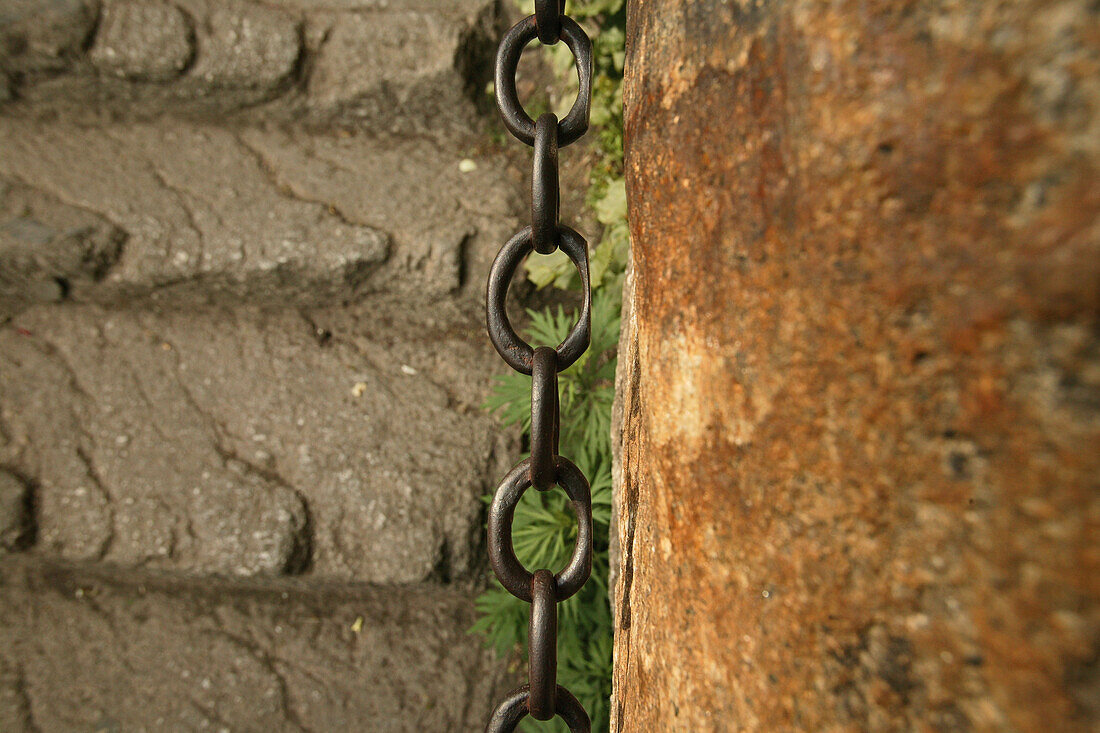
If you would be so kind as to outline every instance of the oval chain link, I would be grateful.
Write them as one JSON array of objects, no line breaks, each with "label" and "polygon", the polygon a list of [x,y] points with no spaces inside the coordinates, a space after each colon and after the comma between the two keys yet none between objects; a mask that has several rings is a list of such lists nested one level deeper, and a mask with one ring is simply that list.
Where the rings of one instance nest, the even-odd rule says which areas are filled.
[{"label": "oval chain link", "polygon": [[[513,136],[530,146],[534,144],[536,123],[524,110],[518,98],[516,74],[523,48],[538,35],[535,16],[531,15],[519,22],[508,31],[499,47],[495,70],[495,85],[497,104],[505,126]],[[587,131],[590,116],[592,73],[592,42],[573,18],[561,15],[561,38],[573,53],[578,76],[578,95],[567,116],[558,123],[558,146],[565,147],[578,139]]]},{"label": "oval chain link", "polygon": [[560,239],[557,232],[560,209],[558,155],[557,116],[549,112],[540,116],[536,124],[532,181],[532,228],[534,250],[540,254],[550,254],[556,250]]},{"label": "oval chain link", "polygon": [[535,0],[535,20],[539,41],[545,45],[553,45],[560,39],[562,30],[561,17],[564,12],[565,0]]},{"label": "oval chain link", "polygon": [[548,570],[540,569],[535,573],[532,585],[533,597],[530,614],[529,635],[529,692],[528,707],[530,715],[537,720],[550,720],[555,716],[556,682],[557,601],[554,576]]},{"label": "oval chain link", "polygon": [[[487,289],[487,325],[490,338],[502,358],[515,370],[527,375],[532,375],[534,348],[519,337],[511,323],[506,310],[507,291],[518,265],[533,249],[533,235],[531,227],[526,227],[510,239],[499,252],[490,270]],[[591,298],[587,246],[583,237],[570,227],[558,224],[559,247],[572,261],[577,268],[583,290],[583,299],[578,319],[567,336],[557,347],[558,372],[563,371],[576,362],[589,346],[591,329]]]},{"label": "oval chain link", "polygon": [[[519,140],[534,147],[530,224],[502,246],[490,270],[486,292],[487,330],[496,350],[510,367],[532,377],[531,457],[515,465],[498,486],[488,513],[488,547],[491,565],[499,581],[513,595],[531,604],[529,635],[529,683],[513,690],[498,706],[488,722],[486,733],[511,733],[526,715],[545,721],[560,716],[573,733],[590,733],[590,718],[574,695],[557,683],[557,636],[558,604],[577,593],[591,575],[593,556],[593,527],[590,485],[578,467],[558,452],[560,405],[557,374],[573,365],[588,348],[591,338],[591,295],[587,243],[579,233],[558,221],[560,204],[558,150],[580,138],[588,130],[592,76],[592,43],[581,27],[564,13],[565,0],[535,0],[535,13],[516,24],[504,37],[498,50],[495,73],[497,102],[505,127]],[[512,326],[505,307],[509,285],[520,262],[528,256],[549,254],[560,248],[577,267],[584,298],[576,322],[560,345],[533,347],[524,341]],[[577,523],[576,543],[569,563],[556,574],[545,568],[529,572],[516,557],[512,537],[513,514],[524,492],[532,486],[541,491],[561,487],[570,499]],[[536,37],[547,46],[564,40],[575,58],[578,76],[578,96],[565,119],[546,113],[535,122],[523,109],[516,90],[516,73],[523,48]]]},{"label": "oval chain link", "polygon": [[[524,492],[531,486],[530,475],[531,459],[525,459],[511,469],[496,491],[488,513],[488,547],[491,566],[502,585],[513,595],[528,603],[532,602],[534,575],[522,566],[515,554],[512,537],[512,525],[515,509]],[[578,467],[563,456],[557,456],[555,462],[556,483],[565,490],[572,504],[578,525],[573,554],[565,567],[555,575],[555,599],[560,602],[572,596],[584,585],[590,575],[592,563],[592,523],[590,486]]]},{"label": "oval chain link", "polygon": [[558,453],[559,426],[560,416],[557,373],[557,355],[554,348],[543,346],[535,349],[533,362],[531,412],[531,453],[530,482],[537,490],[547,490],[554,486],[556,474],[555,459]]}]

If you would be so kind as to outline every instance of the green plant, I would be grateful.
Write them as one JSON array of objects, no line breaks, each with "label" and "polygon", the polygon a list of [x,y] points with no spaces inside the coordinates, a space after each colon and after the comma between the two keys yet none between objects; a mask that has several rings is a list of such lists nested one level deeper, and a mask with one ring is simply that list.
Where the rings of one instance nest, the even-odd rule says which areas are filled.
[{"label": "green plant", "polygon": [[[592,114],[597,159],[590,173],[586,200],[602,227],[602,236],[590,255],[593,296],[591,349],[559,377],[561,419],[560,452],[579,466],[591,482],[595,536],[592,577],[582,590],[559,607],[558,681],[577,696],[592,717],[593,731],[608,731],[612,651],[612,622],[608,599],[608,535],[611,516],[611,447],[610,424],[621,307],[621,285],[628,254],[627,210],[622,168],[623,155],[621,94],[625,32],[624,0],[586,0],[570,3],[567,11],[585,25],[594,40],[594,68]],[[563,491],[527,491],[518,504],[513,523],[513,540],[517,555],[526,567],[560,569],[569,559],[576,534],[576,522]],[[519,649],[526,655],[529,607],[495,583],[476,600],[479,617],[470,631],[482,634],[502,658]],[[527,437],[530,425],[530,379],[516,372],[498,377],[485,408],[496,412],[505,424],[519,424]],[[573,264],[560,251],[549,256],[531,255],[525,264],[528,279],[540,288],[551,286],[567,290],[580,286]],[[530,322],[524,333],[531,343],[556,345],[565,337],[576,316],[560,306],[539,311],[527,310]],[[561,44],[548,48],[563,90],[550,104],[560,116],[570,104],[577,88],[569,51]],[[566,731],[559,718],[542,724],[525,717],[523,729]],[[530,0],[518,3],[529,10]]]},{"label": "green plant", "polygon": [[[586,201],[603,227],[602,237],[591,255],[591,272],[593,288],[607,287],[619,291],[629,249],[625,184],[623,177],[623,134],[622,85],[625,56],[625,0],[584,0],[568,3],[567,12],[582,23],[593,39],[593,85],[591,119],[598,157],[590,172]],[[568,289],[580,285],[572,264],[561,251],[543,257],[529,258],[525,266],[530,280],[540,288],[548,285]],[[560,117],[567,113],[576,95],[577,83],[571,52],[561,43],[545,48],[559,81],[550,105]],[[520,0],[520,7],[530,5]]]},{"label": "green plant", "polygon": [[[558,375],[562,421],[559,452],[574,461],[590,480],[595,535],[592,576],[582,590],[559,606],[558,650],[559,658],[558,680],[579,698],[593,718],[594,730],[606,730],[610,689],[611,639],[612,624],[608,604],[608,532],[611,515],[610,410],[614,395],[614,355],[619,329],[619,303],[616,294],[605,288],[593,293],[593,346],[571,367]],[[564,492],[527,490],[517,506],[513,524],[513,539],[517,557],[529,568],[561,569],[569,560],[576,535],[576,522]],[[529,607],[495,583],[476,600],[479,618],[471,630],[483,634],[502,657],[518,648],[526,650]],[[486,406],[499,411],[502,421],[530,428],[530,379],[516,372],[498,377]],[[533,342],[559,344],[573,324],[575,314],[562,309],[528,312],[531,322],[526,335]],[[538,724],[528,718],[527,729],[539,730]]]}]

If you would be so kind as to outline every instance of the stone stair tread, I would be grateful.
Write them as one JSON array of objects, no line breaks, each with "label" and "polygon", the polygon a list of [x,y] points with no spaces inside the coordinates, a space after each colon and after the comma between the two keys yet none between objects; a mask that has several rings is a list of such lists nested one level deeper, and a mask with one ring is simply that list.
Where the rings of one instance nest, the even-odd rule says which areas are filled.
[{"label": "stone stair tread", "polygon": [[[113,303],[155,293],[159,299],[313,303],[344,301],[361,291],[448,294],[461,288],[463,271],[481,271],[510,227],[516,202],[497,172],[503,164],[491,155],[472,171],[463,172],[463,150],[422,141],[259,128],[236,129],[170,120],[91,127],[0,117],[0,264],[0,297],[37,299],[61,296],[49,281],[63,278],[69,298]],[[51,259],[68,261],[72,267],[29,266],[25,238],[46,237],[31,243],[40,253],[47,245],[60,251]],[[20,283],[34,292],[19,293]]]},{"label": "stone stair tread", "polygon": [[0,729],[14,733],[37,730],[263,730],[480,731],[483,717],[501,687],[502,667],[465,629],[474,621],[470,592],[440,586],[320,589],[286,583],[253,587],[207,581],[190,583],[132,574],[123,580],[92,570],[27,561],[0,564],[0,584],[6,601],[0,607]]},{"label": "stone stair tread", "polygon": [[485,583],[483,499],[521,450],[516,437],[482,408],[494,374],[503,370],[483,331],[484,278],[496,251],[515,231],[523,202],[522,175],[486,133],[492,58],[506,11],[497,0],[0,0],[0,598],[0,730],[270,730],[475,731],[501,692],[503,663],[467,632],[475,619],[474,595]]},{"label": "stone stair tread", "polygon": [[500,32],[500,0],[467,0],[438,3],[416,2],[262,2],[258,0],[106,0],[101,6],[88,0],[59,0],[46,4],[0,0],[0,79],[10,110],[35,116],[62,111],[69,115],[139,118],[162,115],[220,117],[229,114],[330,124],[338,122],[408,130],[473,124],[472,92],[488,81],[493,36]]},{"label": "stone stair tread", "polygon": [[431,321],[395,302],[388,313],[372,307],[307,312],[248,308],[166,311],[104,310],[95,306],[39,306],[25,311],[0,330],[0,466],[10,467],[33,488],[37,520],[35,553],[67,559],[206,574],[244,576],[308,573],[310,577],[399,584],[467,576],[478,564],[472,553],[481,527],[481,497],[506,467],[493,457],[511,455],[492,419],[480,409],[494,361],[479,333],[470,333],[470,314],[433,308]]}]

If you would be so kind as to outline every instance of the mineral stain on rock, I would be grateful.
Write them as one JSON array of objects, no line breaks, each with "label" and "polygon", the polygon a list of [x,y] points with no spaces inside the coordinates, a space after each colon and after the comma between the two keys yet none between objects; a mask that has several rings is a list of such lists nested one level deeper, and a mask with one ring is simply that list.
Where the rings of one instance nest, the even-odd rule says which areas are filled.
[{"label": "mineral stain on rock", "polygon": [[625,135],[634,268],[619,362],[621,466],[617,496],[621,570],[616,593],[615,730],[1093,730],[1100,719],[1100,592],[1096,518],[1100,509],[1099,204],[1094,183],[1100,173],[1100,64],[1094,51],[1100,20],[1090,3],[759,3],[638,0],[629,5]]}]

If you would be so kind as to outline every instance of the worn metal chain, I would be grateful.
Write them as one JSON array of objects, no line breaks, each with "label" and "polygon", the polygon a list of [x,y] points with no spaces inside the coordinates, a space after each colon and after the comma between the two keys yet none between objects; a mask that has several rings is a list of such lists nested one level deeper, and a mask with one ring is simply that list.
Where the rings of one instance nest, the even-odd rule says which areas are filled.
[{"label": "worn metal chain", "polygon": [[[531,604],[529,635],[529,683],[513,690],[495,709],[486,728],[487,733],[511,732],[527,714],[540,721],[560,716],[574,733],[590,731],[590,718],[573,694],[557,683],[557,605],[578,592],[591,575],[593,542],[590,484],[575,464],[558,454],[559,416],[558,373],[575,363],[589,346],[591,329],[591,297],[587,243],[579,233],[559,222],[558,150],[580,138],[588,129],[592,78],[592,43],[581,27],[564,13],[565,0],[535,0],[535,13],[512,27],[500,43],[495,68],[496,100],[506,128],[518,139],[534,148],[530,224],[505,244],[490,269],[487,290],[487,323],[490,339],[501,356],[513,369],[532,377],[531,418],[531,457],[520,462],[506,475],[493,497],[488,519],[488,546],[491,565],[502,585],[513,595]],[[550,254],[560,248],[578,269],[584,296],[576,324],[558,347],[533,347],[519,337],[508,319],[505,296],[520,260],[531,253]],[[578,524],[576,543],[569,563],[556,574],[548,569],[526,570],[516,557],[512,540],[512,523],[516,507],[523,493],[530,487],[543,491],[561,487],[570,498]],[[535,121],[521,108],[516,87],[516,73],[523,48],[536,37],[547,46],[563,40],[574,55],[579,81],[578,98],[563,120],[548,112]]]}]

